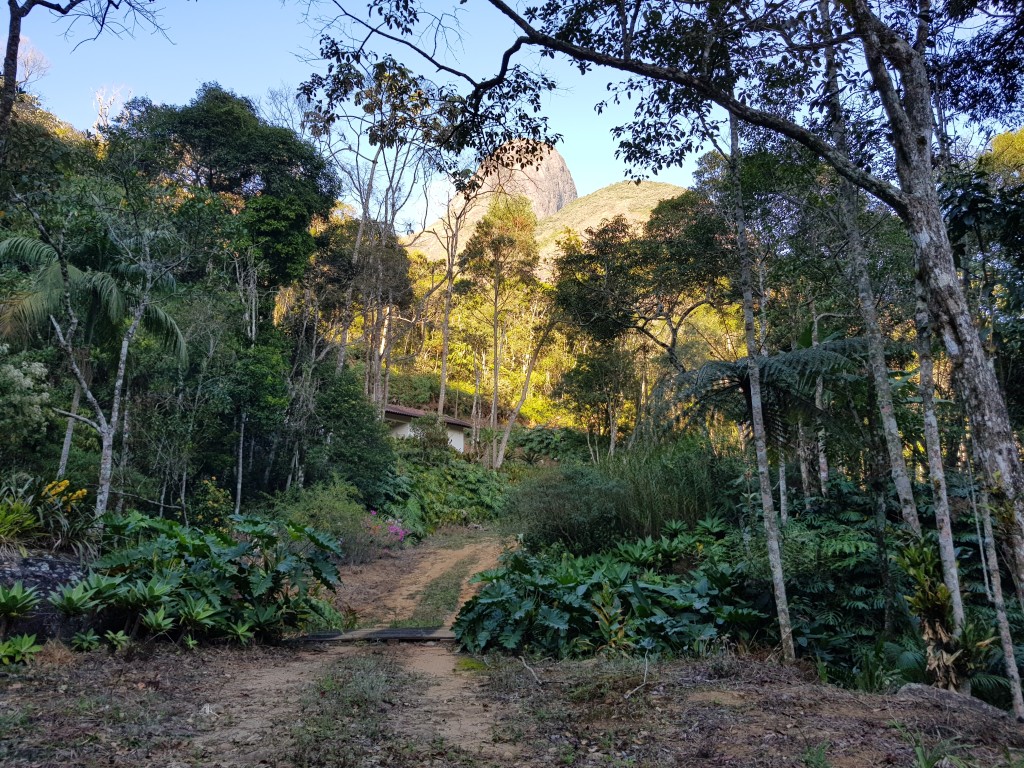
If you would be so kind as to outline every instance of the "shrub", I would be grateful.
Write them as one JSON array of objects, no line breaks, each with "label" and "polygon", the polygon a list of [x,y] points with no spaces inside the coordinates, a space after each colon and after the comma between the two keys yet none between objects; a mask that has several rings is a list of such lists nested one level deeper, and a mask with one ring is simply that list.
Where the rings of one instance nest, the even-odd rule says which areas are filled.
[{"label": "shrub", "polygon": [[765,621],[765,616],[753,610],[730,591],[735,574],[732,569],[709,562],[685,577],[627,563],[613,555],[582,557],[535,556],[519,552],[506,555],[500,568],[477,576],[485,587],[460,611],[453,628],[459,642],[468,650],[479,653],[491,649],[510,651],[526,650],[559,658],[597,653],[666,653],[699,652],[725,634],[745,638]]},{"label": "shrub", "polygon": [[520,485],[509,497],[506,511],[519,526],[527,545],[535,549],[560,544],[574,554],[589,554],[611,546],[616,541],[657,535],[668,522],[679,521],[691,529],[702,519],[719,514],[727,508],[727,497],[722,490],[733,476],[733,462],[727,453],[717,452],[705,437],[686,437],[664,446],[636,448],[604,459],[596,466],[567,466],[543,470]]},{"label": "shrub", "polygon": [[358,488],[364,502],[370,506],[377,506],[384,502],[394,475],[396,458],[388,439],[387,429],[377,417],[376,411],[364,395],[361,383],[351,370],[346,370],[325,379],[317,398],[318,429],[325,439],[310,450],[311,473],[325,479],[334,475]]},{"label": "shrub", "polygon": [[380,551],[401,542],[394,536],[379,530],[379,523],[358,500],[359,492],[354,486],[344,481],[336,479],[331,482],[321,483],[308,488],[284,494],[275,500],[274,513],[279,519],[325,532],[338,540],[345,562],[357,564],[371,561],[380,555]]},{"label": "shrub", "polygon": [[285,632],[299,627],[338,624],[339,618],[331,606],[317,595],[321,590],[334,588],[339,578],[334,560],[342,554],[332,537],[291,521],[280,524],[252,517],[234,516],[230,519],[232,532],[201,530],[135,513],[107,521],[106,536],[116,548],[94,564],[95,571],[78,583],[53,591],[49,602],[69,616],[84,616],[90,625],[77,635],[86,647],[99,629],[116,649],[142,634],[157,637],[227,639],[239,642],[279,639]]},{"label": "shrub", "polygon": [[21,581],[16,581],[9,587],[0,586],[0,639],[5,638],[8,625],[11,621],[24,617],[32,612],[39,603],[41,599],[37,589],[31,586],[26,588]]},{"label": "shrub", "polygon": [[522,534],[525,545],[534,551],[557,544],[575,555],[592,554],[606,548],[623,533],[619,514],[628,502],[628,487],[621,482],[610,478],[599,469],[591,466],[571,466],[556,469],[544,470],[522,482],[508,497],[505,504],[505,512]]},{"label": "shrub", "polygon": [[86,494],[84,489],[72,490],[68,480],[49,482],[19,473],[10,477],[0,485],[0,550],[13,547],[24,550],[26,545],[45,546],[55,550],[70,550],[81,556],[94,553],[95,519],[87,505],[83,504]]},{"label": "shrub", "polygon": [[35,655],[42,650],[42,646],[37,644],[35,635],[17,635],[5,641],[0,641],[0,664],[4,665],[19,664],[27,663]]},{"label": "shrub", "polygon": [[422,536],[442,525],[476,523],[493,519],[502,509],[507,489],[506,480],[499,474],[450,452],[439,460],[428,461],[414,448],[406,448],[403,444],[398,476],[393,497],[384,507],[385,511],[417,536]]}]

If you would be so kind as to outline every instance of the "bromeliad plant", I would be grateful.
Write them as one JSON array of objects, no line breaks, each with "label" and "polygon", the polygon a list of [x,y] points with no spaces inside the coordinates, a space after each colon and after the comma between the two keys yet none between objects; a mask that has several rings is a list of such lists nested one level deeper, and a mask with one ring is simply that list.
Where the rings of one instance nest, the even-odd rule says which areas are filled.
[{"label": "bromeliad plant", "polygon": [[0,586],[0,642],[5,638],[8,626],[11,621],[21,618],[32,612],[39,603],[41,599],[37,589],[31,586],[26,588],[21,581],[16,581],[9,587]]}]

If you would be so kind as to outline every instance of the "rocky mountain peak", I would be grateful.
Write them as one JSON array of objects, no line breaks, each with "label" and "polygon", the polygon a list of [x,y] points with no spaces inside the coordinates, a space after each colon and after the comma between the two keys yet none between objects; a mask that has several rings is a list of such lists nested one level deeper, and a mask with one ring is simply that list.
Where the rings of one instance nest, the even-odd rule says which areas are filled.
[{"label": "rocky mountain peak", "polygon": [[484,162],[478,172],[483,178],[481,190],[485,196],[500,193],[510,196],[525,196],[532,202],[534,212],[538,219],[543,219],[559,211],[566,205],[577,199],[577,189],[571,173],[564,159],[554,147],[540,144],[523,139],[518,139],[503,146]]}]

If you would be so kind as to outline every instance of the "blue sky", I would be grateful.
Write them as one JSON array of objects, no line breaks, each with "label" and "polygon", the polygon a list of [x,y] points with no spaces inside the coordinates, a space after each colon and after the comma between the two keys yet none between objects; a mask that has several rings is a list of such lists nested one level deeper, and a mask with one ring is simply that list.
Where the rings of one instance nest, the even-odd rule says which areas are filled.
[{"label": "blue sky", "polygon": [[[91,30],[84,24],[75,27],[66,39],[67,22],[38,7],[25,20],[22,33],[50,61],[50,72],[33,87],[49,110],[79,128],[88,128],[96,120],[95,92],[100,91],[147,97],[158,103],[183,104],[191,99],[202,82],[215,82],[242,95],[260,98],[271,88],[294,87],[323,65],[310,61],[318,46],[318,33],[303,18],[305,2],[285,4],[278,0],[166,0],[161,16],[166,35],[139,29],[134,37],[105,35],[94,41],[87,40]],[[553,127],[566,138],[559,147],[582,195],[623,179],[626,167],[614,157],[615,143],[609,130],[629,117],[628,110],[597,116],[592,106],[605,95],[606,78],[599,71],[581,79],[569,66],[544,60],[564,88],[545,105]],[[462,7],[466,41],[451,55],[465,66],[480,62],[475,70],[486,75],[498,62],[498,54],[507,35],[507,25],[485,4],[471,0]],[[691,167],[662,172],[656,179],[685,186],[691,182]]]}]

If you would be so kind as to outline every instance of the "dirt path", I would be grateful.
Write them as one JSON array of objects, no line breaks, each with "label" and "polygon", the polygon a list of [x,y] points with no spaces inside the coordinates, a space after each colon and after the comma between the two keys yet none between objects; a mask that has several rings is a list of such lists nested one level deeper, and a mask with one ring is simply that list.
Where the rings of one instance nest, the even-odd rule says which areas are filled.
[{"label": "dirt path", "polygon": [[[482,531],[472,531],[455,539],[443,538],[416,548],[388,554],[372,563],[346,568],[342,574],[342,584],[337,593],[336,603],[340,609],[354,611],[360,627],[385,627],[394,622],[410,617],[418,604],[418,597],[427,586],[458,563],[470,561],[469,574],[495,567],[504,543],[492,534]],[[475,587],[466,580],[463,585],[460,597],[460,604],[472,596]],[[449,626],[455,613],[449,616],[445,626]]]},{"label": "dirt path", "polygon": [[[367,648],[329,643],[304,649],[218,679],[203,691],[208,697],[194,717],[201,732],[193,743],[193,757],[209,768],[253,766],[287,766],[289,735],[282,725],[299,720],[302,694],[336,661],[367,652]],[[504,544],[491,533],[475,531],[440,538],[367,564],[344,569],[336,601],[339,608],[355,611],[360,627],[384,627],[410,617],[418,604],[418,597],[429,584],[457,565],[469,564],[469,575],[495,566]],[[415,701],[415,725],[402,724],[409,735],[419,738],[441,738],[454,743],[491,743],[494,721],[485,702],[478,699],[479,683],[471,675],[455,671],[457,655],[450,646],[433,643],[425,645],[389,645],[385,651],[411,672],[422,677],[427,686]],[[466,579],[461,586],[460,603],[469,598],[475,589]],[[457,610],[446,617],[445,627],[453,622]]]},{"label": "dirt path", "polygon": [[[915,765],[915,749],[936,765],[966,764],[970,768],[1018,768],[1024,764],[1024,729],[983,705],[929,689],[883,695],[856,692],[821,684],[809,664],[782,667],[762,659],[728,653],[649,664],[644,660],[601,657],[583,661],[534,660],[516,657],[472,659],[441,643],[323,644],[281,648],[207,648],[194,652],[144,645],[131,654],[73,654],[55,645],[46,662],[15,673],[0,671],[0,765],[12,768],[377,768],[545,768],[549,766],[663,768],[856,768]],[[339,602],[356,610],[364,627],[408,619],[431,584],[446,575],[468,573],[494,565],[502,545],[491,535],[476,532],[443,538],[365,566],[348,569]],[[946,752],[966,763],[938,762]],[[447,580],[449,597],[458,591],[455,577]],[[461,598],[472,592],[463,580]]]}]

